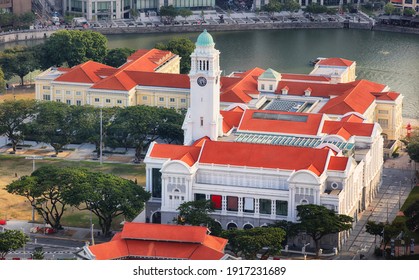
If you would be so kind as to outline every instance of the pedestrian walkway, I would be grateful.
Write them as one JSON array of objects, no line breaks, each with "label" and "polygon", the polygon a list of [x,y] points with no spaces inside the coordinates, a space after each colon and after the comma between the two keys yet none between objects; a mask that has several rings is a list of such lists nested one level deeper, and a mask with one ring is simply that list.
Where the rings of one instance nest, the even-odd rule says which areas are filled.
[{"label": "pedestrian walkway", "polygon": [[[378,193],[369,206],[364,212],[362,216],[353,229],[336,259],[359,259],[360,254],[364,255],[366,259],[375,259],[374,251],[376,246],[379,246],[381,241],[378,236],[376,241],[374,236],[366,232],[365,224],[369,221],[381,222],[386,223],[387,221],[391,223],[399,213],[399,209],[403,204],[408,196],[413,186],[413,169],[408,168],[409,159],[407,154],[402,152],[400,158],[388,160],[384,165],[383,178]],[[415,249],[419,252],[419,247]]]}]

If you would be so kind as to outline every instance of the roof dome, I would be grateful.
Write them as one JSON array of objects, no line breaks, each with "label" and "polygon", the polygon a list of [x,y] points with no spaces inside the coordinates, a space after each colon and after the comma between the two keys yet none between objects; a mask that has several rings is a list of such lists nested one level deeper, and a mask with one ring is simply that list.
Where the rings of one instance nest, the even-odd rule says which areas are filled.
[{"label": "roof dome", "polygon": [[214,44],[214,42],[212,36],[208,33],[206,29],[198,36],[196,44],[196,46],[213,46]]}]

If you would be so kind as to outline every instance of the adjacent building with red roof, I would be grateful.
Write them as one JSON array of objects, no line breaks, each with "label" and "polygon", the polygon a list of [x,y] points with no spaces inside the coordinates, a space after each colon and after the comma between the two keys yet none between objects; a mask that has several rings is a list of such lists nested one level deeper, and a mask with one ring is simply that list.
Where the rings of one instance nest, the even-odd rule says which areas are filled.
[{"label": "adjacent building with red roof", "polygon": [[80,258],[94,260],[217,260],[233,258],[223,252],[227,243],[226,239],[221,238],[209,235],[206,227],[138,223],[132,223],[126,222],[123,227],[122,231],[115,234],[111,241],[95,245],[87,246],[77,253]]}]

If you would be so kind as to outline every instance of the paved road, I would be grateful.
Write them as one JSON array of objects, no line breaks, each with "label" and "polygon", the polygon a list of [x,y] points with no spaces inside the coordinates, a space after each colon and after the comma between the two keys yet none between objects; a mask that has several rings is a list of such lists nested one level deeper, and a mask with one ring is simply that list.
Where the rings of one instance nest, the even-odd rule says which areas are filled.
[{"label": "paved road", "polygon": [[361,218],[351,232],[349,237],[336,259],[359,259],[359,254],[364,254],[366,259],[376,259],[374,252],[375,247],[380,241],[378,236],[376,245],[374,236],[365,231],[365,225],[370,220],[377,222],[393,221],[399,212],[399,210],[408,196],[412,188],[413,169],[410,167],[407,154],[402,154],[397,160],[388,160],[385,164],[382,181],[378,194],[374,199],[371,204],[363,214]]}]

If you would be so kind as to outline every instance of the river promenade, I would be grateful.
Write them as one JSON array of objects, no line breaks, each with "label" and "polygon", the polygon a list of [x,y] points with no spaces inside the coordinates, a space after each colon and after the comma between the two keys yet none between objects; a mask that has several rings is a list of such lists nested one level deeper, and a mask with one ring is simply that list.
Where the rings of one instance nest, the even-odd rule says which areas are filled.
[{"label": "river promenade", "polygon": [[[335,15],[316,15],[314,20],[309,20],[301,11],[297,13],[292,13],[287,12],[275,13],[271,16],[266,14],[244,13],[229,13],[213,10],[215,11],[205,11],[204,15],[195,13],[194,15],[182,20],[179,18],[172,24],[166,25],[162,23],[159,16],[138,17],[137,19],[103,21],[91,22],[90,27],[83,30],[93,30],[101,33],[105,35],[122,34],[176,33],[200,32],[204,29],[211,31],[234,31],[257,30],[294,29],[359,29],[381,31],[405,33],[419,34],[419,28],[414,28],[381,24],[376,24],[375,20],[364,13]],[[57,31],[64,29],[73,29],[72,27],[66,26],[54,26],[42,27],[37,26],[28,30],[17,30],[6,32],[0,32],[0,44],[31,40],[43,39],[47,38]]]}]

